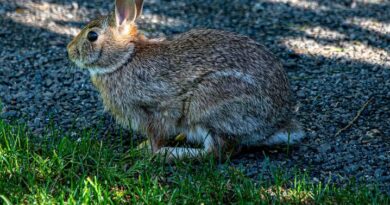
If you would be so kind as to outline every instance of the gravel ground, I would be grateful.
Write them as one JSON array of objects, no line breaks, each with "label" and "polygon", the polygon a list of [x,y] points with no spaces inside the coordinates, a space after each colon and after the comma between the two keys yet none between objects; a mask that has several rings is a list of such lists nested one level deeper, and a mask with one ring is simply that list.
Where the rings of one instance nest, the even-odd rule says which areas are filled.
[{"label": "gravel ground", "polygon": [[[243,169],[247,175],[256,178],[262,170],[268,167],[280,167],[287,170],[310,170],[312,181],[332,181],[342,184],[355,179],[367,182],[378,182],[382,190],[390,193],[390,14],[390,2],[386,0],[262,0],[221,1],[213,0],[196,1],[184,0],[180,1],[146,0],[144,14],[139,24],[147,36],[168,36],[186,31],[195,27],[203,27],[229,30],[250,36],[270,48],[282,61],[289,75],[300,106],[299,118],[304,125],[309,137],[302,145],[291,148],[288,154],[284,149],[272,149],[268,148],[251,150],[233,159],[232,164]],[[112,8],[111,1],[101,0],[88,1],[42,0],[28,0],[12,1],[0,0],[0,98],[3,105],[0,117],[11,121],[16,119],[27,124],[35,134],[43,133],[46,127],[51,124],[65,131],[93,128],[98,130],[98,136],[113,136],[123,133],[108,114],[104,113],[98,93],[91,84],[88,73],[72,67],[66,57],[66,45],[85,23],[97,16],[106,13]],[[338,134],[339,130],[347,126],[349,127]]]}]

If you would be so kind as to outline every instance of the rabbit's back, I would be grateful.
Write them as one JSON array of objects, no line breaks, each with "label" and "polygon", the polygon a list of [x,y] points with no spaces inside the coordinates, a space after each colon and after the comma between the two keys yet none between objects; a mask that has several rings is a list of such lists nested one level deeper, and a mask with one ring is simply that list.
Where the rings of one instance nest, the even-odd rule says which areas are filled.
[{"label": "rabbit's back", "polygon": [[[176,77],[179,79],[197,78],[198,80],[211,79],[215,80],[219,77],[225,81],[224,77],[234,79],[246,84],[254,86],[260,86],[262,90],[258,91],[273,91],[274,95],[282,95],[286,97],[290,97],[289,85],[287,77],[284,70],[279,62],[272,53],[268,51],[265,47],[248,37],[224,31],[214,30],[192,30],[188,32],[177,36],[167,44],[166,52],[166,59],[170,62],[169,69],[174,75],[170,77]],[[176,73],[179,69],[180,73]],[[280,96],[281,99],[285,98]]]},{"label": "rabbit's back", "polygon": [[249,133],[256,132],[263,133],[265,137],[284,126],[282,124],[288,122],[291,115],[292,98],[286,74],[277,59],[259,43],[247,37],[223,31],[211,30],[193,30],[173,38],[169,43],[167,51],[170,56],[170,66],[172,74],[169,79],[179,88],[181,97],[188,107],[187,119],[188,125],[202,123],[219,133],[244,136]]},{"label": "rabbit's back", "polygon": [[231,95],[234,95],[232,88],[241,88],[243,92],[248,91],[250,95],[259,95],[272,97],[276,104],[283,105],[291,101],[291,95],[287,76],[279,61],[263,46],[257,42],[247,37],[229,32],[209,29],[210,30],[192,30],[186,33],[176,36],[171,40],[166,42],[157,58],[162,57],[156,60],[158,65],[165,65],[164,68],[158,71],[157,75],[161,75],[166,76],[166,80],[178,85],[178,89],[209,83],[227,83],[229,88],[225,89],[217,85],[206,86],[211,89],[213,88]]}]

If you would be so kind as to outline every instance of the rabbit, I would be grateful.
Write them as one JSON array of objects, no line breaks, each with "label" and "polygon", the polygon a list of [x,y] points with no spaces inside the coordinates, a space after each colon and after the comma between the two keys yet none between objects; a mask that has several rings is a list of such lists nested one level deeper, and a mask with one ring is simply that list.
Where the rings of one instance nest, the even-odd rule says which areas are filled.
[{"label": "rabbit", "polygon": [[[294,118],[294,100],[286,73],[277,58],[261,44],[245,36],[226,31],[207,29],[192,30],[166,39],[148,39],[139,32],[135,21],[141,14],[144,0],[116,0],[113,12],[90,22],[67,46],[69,59],[80,68],[89,70],[92,81],[100,93],[105,107],[123,127],[144,133],[150,140],[150,148],[154,154],[163,154],[169,159],[198,158],[205,155],[224,156],[231,147],[272,145],[298,143],[305,135],[300,123]],[[170,147],[166,144],[180,134],[185,134],[187,142],[202,144],[201,148],[179,147]]]}]

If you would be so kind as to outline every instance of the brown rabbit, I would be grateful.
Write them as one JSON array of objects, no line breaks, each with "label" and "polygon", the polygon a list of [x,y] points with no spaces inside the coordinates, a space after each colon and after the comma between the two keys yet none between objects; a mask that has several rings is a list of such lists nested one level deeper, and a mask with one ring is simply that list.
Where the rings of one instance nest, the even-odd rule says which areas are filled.
[{"label": "brown rabbit", "polygon": [[[150,140],[153,153],[165,153],[168,158],[196,157],[210,153],[217,155],[227,147],[244,145],[248,146],[281,144],[298,142],[304,136],[304,132],[293,118],[293,100],[286,74],[278,60],[260,44],[245,36],[219,30],[193,30],[166,40],[150,40],[139,34],[135,22],[141,13],[144,0],[116,0],[114,12],[110,15],[95,20],[88,24],[68,46],[69,59],[81,67],[89,70],[94,84],[100,92],[106,109],[112,113],[121,125],[146,133]],[[203,148],[166,147],[166,143],[180,133],[186,134],[188,142],[203,143]]]}]

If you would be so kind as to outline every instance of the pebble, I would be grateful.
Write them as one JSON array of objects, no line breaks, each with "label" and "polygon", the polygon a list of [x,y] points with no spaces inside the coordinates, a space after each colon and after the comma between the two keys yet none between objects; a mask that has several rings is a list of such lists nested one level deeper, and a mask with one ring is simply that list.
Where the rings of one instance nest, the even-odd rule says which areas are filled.
[{"label": "pebble", "polygon": [[326,153],[330,151],[332,147],[331,146],[330,144],[322,144],[318,149],[319,152],[322,153]]},{"label": "pebble", "polygon": [[380,169],[376,169],[375,172],[375,177],[379,178],[384,174],[384,170],[379,168]]},{"label": "pebble", "polygon": [[39,118],[35,118],[34,121],[34,126],[39,126],[41,121],[41,119]]},{"label": "pebble", "polygon": [[300,91],[297,91],[296,95],[301,98],[304,98],[305,96],[305,94],[303,90],[298,90]]},{"label": "pebble", "polygon": [[18,113],[15,111],[11,110],[11,111],[4,112],[1,114],[1,118],[10,119],[12,119],[18,117]]}]

